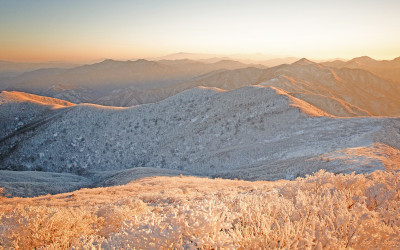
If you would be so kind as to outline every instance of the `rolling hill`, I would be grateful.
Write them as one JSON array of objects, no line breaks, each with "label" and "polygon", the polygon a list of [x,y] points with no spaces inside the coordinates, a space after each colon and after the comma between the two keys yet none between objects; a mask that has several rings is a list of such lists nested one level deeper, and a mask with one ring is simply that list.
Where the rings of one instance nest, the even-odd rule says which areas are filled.
[{"label": "rolling hill", "polygon": [[[230,91],[224,91],[220,89],[200,87],[185,91],[157,103],[141,105],[129,108],[117,108],[89,104],[71,105],[64,108],[55,110],[48,116],[32,121],[1,140],[0,146],[1,158],[0,167],[4,170],[38,171],[76,174],[86,178],[89,183],[105,181],[121,171],[139,167],[179,172],[191,175],[263,180],[291,179],[317,171],[322,168],[335,173],[349,173],[354,171],[361,173],[387,168],[394,169],[398,168],[400,141],[399,134],[400,122],[398,118],[339,118],[328,114],[323,110],[289,94],[283,89],[259,86],[249,86]],[[386,155],[385,160],[380,156]]]}]

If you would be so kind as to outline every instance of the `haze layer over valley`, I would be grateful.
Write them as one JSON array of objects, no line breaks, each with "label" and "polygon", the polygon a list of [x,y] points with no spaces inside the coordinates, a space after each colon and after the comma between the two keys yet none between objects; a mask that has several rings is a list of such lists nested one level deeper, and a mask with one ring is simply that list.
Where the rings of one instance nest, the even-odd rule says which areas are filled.
[{"label": "haze layer over valley", "polygon": [[[94,102],[96,98],[108,95],[112,91],[120,91],[130,87],[137,90],[150,89],[169,86],[178,82],[185,81],[197,76],[214,71],[226,69],[235,69],[253,66],[264,68],[266,66],[260,65],[244,64],[237,61],[229,60],[222,60],[212,63],[205,63],[186,59],[169,61],[169,60],[150,61],[143,59],[132,61],[117,61],[108,59],[98,63],[85,65],[67,69],[61,68],[44,68],[33,71],[23,73],[17,76],[3,79],[0,83],[0,87],[7,90],[17,90],[37,94],[45,95],[79,103],[84,102]],[[153,99],[144,99],[145,104]]]}]

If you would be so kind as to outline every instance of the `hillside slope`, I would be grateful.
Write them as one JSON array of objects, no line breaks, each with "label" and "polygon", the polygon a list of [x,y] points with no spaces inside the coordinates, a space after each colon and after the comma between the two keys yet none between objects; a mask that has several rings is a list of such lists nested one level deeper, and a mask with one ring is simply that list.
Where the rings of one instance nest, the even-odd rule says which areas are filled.
[{"label": "hillside slope", "polygon": [[[93,105],[75,105],[44,126],[36,128],[35,133],[19,133],[1,143],[2,160],[0,164],[2,169],[37,170],[56,172],[68,172],[86,176],[90,178],[102,171],[116,171],[138,167],[148,167],[178,170],[192,175],[220,176],[233,178],[274,180],[283,178],[290,179],[317,171],[322,168],[335,173],[368,172],[387,167],[396,168],[400,143],[399,131],[400,123],[399,118],[359,118],[345,119],[323,116],[324,112],[311,105],[295,99],[281,90],[258,86],[252,86],[226,92],[221,90],[209,88],[197,88],[185,91],[158,103],[142,105],[130,108],[109,108]],[[339,151],[365,148],[357,153],[357,157]],[[392,150],[384,162],[378,155],[386,154],[388,149]]]},{"label": "hillside slope", "polygon": [[273,69],[265,71],[264,80],[261,84],[267,86],[274,86],[285,90],[291,95],[299,98],[319,108],[332,115],[347,117],[358,116],[400,116],[400,98],[400,85],[385,80],[367,71],[359,69],[351,69],[343,68],[341,69],[331,68],[305,60],[301,60],[291,65],[283,65]]},{"label": "hillside slope", "polygon": [[61,109],[73,106],[74,104],[66,101],[48,97],[39,96],[21,92],[11,91],[13,92],[3,91],[0,94],[0,139],[1,139],[33,122],[38,122],[43,119],[59,112]]}]

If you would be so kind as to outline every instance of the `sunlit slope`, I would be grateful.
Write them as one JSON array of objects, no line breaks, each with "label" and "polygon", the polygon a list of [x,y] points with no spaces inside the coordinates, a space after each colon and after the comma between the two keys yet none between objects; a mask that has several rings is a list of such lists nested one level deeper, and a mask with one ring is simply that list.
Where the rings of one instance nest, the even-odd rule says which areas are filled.
[{"label": "sunlit slope", "polygon": [[8,92],[10,91],[3,91],[0,93],[1,95],[1,104],[8,103],[28,102],[34,104],[41,105],[54,106],[54,108],[58,108],[62,107],[73,106],[74,104],[67,101],[49,97],[35,95],[27,93],[14,91]]},{"label": "sunlit slope", "polygon": [[178,94],[158,103],[141,105],[130,108],[116,108],[91,105],[75,105],[43,127],[38,127],[34,133],[27,137],[22,134],[15,134],[16,142],[8,140],[1,144],[3,155],[1,163],[2,169],[41,170],[59,172],[69,172],[85,175],[99,171],[120,170],[138,167],[149,167],[179,170],[190,174],[250,179],[269,179],[294,178],[324,168],[333,172],[367,172],[386,168],[385,162],[379,158],[367,164],[360,160],[328,159],[325,154],[348,148],[369,147],[375,143],[385,144],[396,149],[400,148],[399,137],[400,122],[398,118],[359,118],[345,119],[329,117],[324,111],[290,95],[282,90],[259,86],[250,86],[230,91],[208,88],[195,88]]},{"label": "sunlit slope", "polygon": [[356,69],[349,69],[345,68],[341,69],[330,68],[304,60],[289,65],[280,66],[273,72],[267,72],[264,78],[263,85],[277,87],[283,89],[292,95],[306,101],[332,115],[348,117],[355,116],[400,116],[400,100],[398,97],[400,94],[400,85],[395,84],[378,77],[367,71]]},{"label": "sunlit slope", "polygon": [[40,96],[21,92],[11,91],[13,92],[2,91],[0,94],[0,139],[36,120],[36,121],[49,115],[57,113],[60,109],[73,106],[74,104],[69,102],[53,98]]}]

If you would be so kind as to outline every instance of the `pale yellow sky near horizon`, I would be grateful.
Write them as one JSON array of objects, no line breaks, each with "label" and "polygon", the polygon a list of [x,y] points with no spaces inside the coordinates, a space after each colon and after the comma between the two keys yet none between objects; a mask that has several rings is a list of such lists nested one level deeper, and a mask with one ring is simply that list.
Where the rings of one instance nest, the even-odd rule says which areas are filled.
[{"label": "pale yellow sky near horizon", "polygon": [[103,58],[126,59],[155,57],[178,52],[204,53],[224,55],[261,53],[271,58],[278,57],[305,57],[313,59],[350,58],[366,55],[376,59],[391,59],[400,56],[400,20],[397,13],[400,8],[400,1],[388,0],[318,1],[314,0],[296,1],[287,0],[275,1],[239,1],[233,0],[199,1],[170,0],[136,1],[62,1],[40,0],[34,1],[24,0],[16,1],[0,0],[0,60],[21,61],[85,61]]}]

